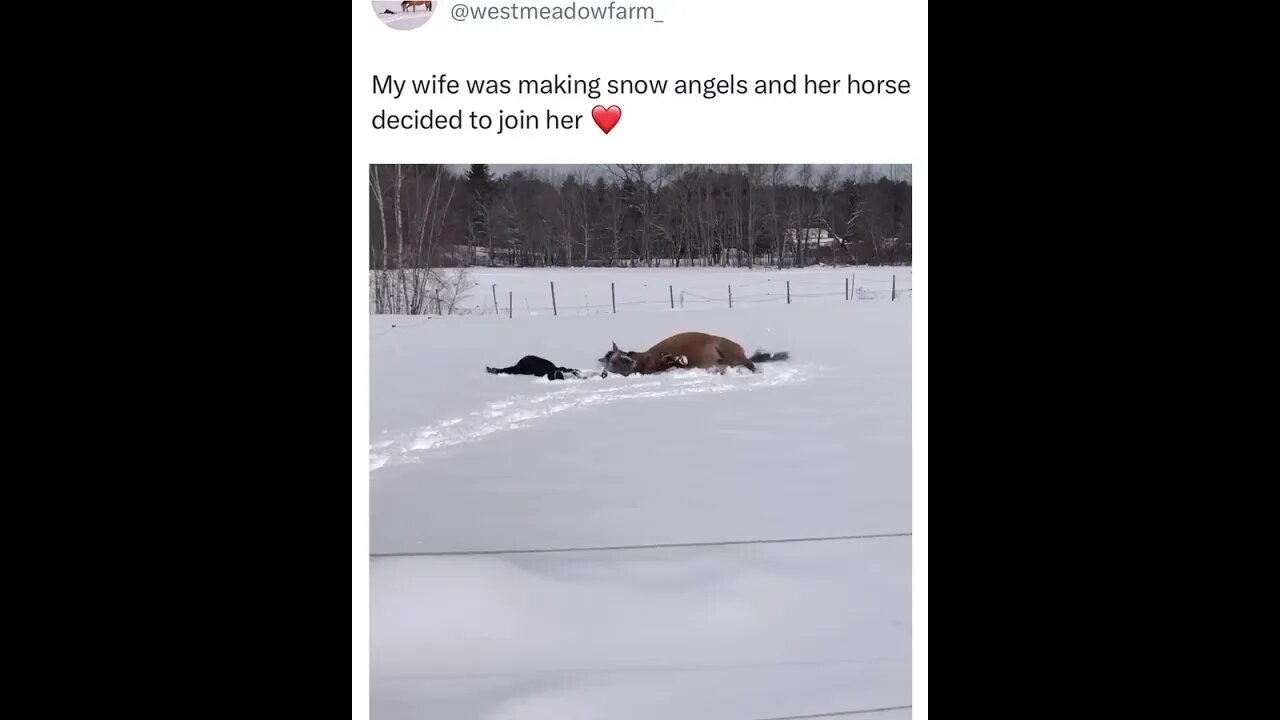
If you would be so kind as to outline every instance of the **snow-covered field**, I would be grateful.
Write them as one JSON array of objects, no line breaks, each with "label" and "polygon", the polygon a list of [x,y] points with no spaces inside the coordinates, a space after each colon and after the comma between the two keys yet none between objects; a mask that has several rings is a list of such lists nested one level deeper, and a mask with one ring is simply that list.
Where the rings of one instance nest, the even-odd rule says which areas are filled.
[{"label": "snow-covered field", "polygon": [[433,4],[431,11],[425,10],[423,5],[411,8],[407,11],[402,11],[401,0],[372,0],[373,9],[384,24],[397,29],[413,29],[419,27],[427,22],[435,11],[439,9],[438,4]]},{"label": "snow-covered field", "polygon": [[[376,554],[646,545],[871,535],[879,537],[787,543],[512,554],[376,557],[371,567],[371,700],[374,720],[409,718],[667,718],[750,719],[910,706],[910,370],[910,267],[779,271],[600,269],[476,271],[470,304],[489,313],[440,318],[372,316],[371,324],[371,550]],[[760,372],[715,375],[689,369],[658,376],[559,381],[484,373],[534,353],[562,365],[590,369],[611,344],[638,350],[683,329],[725,334],[748,350],[790,351],[788,362],[760,365]],[[844,301],[844,279],[852,273],[864,299]],[[610,312],[609,281],[618,294],[618,314]],[[555,282],[559,317],[551,316],[551,281]],[[496,284],[502,313],[494,316],[491,285]],[[514,318],[507,319],[507,290],[514,294]],[[909,717],[905,708],[873,717]],[[888,297],[895,274],[899,300]]]}]

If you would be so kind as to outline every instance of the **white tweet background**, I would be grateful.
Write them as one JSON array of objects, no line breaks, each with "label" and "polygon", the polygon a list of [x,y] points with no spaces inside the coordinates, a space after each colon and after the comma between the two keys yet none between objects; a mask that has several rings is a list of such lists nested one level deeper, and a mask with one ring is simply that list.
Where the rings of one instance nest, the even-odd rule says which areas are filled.
[{"label": "white tweet background", "polygon": [[[811,0],[765,3],[717,0],[651,1],[662,22],[453,21],[448,13],[454,2],[438,1],[435,17],[419,30],[399,31],[383,26],[366,0],[355,0],[353,7],[353,199],[352,256],[353,324],[352,591],[353,717],[369,716],[369,455],[368,168],[369,163],[804,163],[827,164],[900,163],[913,165],[914,285],[912,328],[912,666],[913,717],[926,717],[927,665],[927,285],[928,212],[927,111],[927,3]],[[410,80],[443,73],[454,79],[535,79],[561,76],[642,79],[783,78],[797,75],[844,81],[846,77],[911,81],[908,95],[755,96],[644,96],[560,97],[406,95],[398,100],[372,93],[374,75]],[[497,115],[498,109],[582,114],[583,129],[575,131],[374,131],[370,119],[384,107],[390,112],[473,110]],[[621,106],[622,120],[609,136],[596,130],[589,111],[596,104]],[[425,707],[420,717],[444,717]]]}]

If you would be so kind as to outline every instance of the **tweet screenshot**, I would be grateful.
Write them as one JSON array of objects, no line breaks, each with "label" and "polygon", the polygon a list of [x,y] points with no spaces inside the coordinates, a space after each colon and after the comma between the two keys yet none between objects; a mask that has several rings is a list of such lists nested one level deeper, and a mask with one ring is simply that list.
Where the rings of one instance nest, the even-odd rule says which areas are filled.
[{"label": "tweet screenshot", "polygon": [[922,1],[745,3],[738,0],[354,0],[352,13],[353,279],[352,717],[385,720],[769,720],[863,716],[887,720],[927,717],[927,3]]}]

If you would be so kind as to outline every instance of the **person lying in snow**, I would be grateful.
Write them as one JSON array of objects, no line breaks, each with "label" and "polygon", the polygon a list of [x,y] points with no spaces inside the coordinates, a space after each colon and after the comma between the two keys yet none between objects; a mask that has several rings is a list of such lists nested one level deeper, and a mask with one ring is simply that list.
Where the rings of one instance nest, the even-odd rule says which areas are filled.
[{"label": "person lying in snow", "polygon": [[[557,366],[549,360],[536,356],[529,355],[524,357],[514,365],[506,368],[486,367],[486,371],[491,374],[509,374],[530,375],[540,377],[546,377],[551,380],[562,380],[568,377],[583,378],[583,373],[579,370]],[[663,355],[660,362],[661,370],[688,367],[688,359],[684,356]],[[607,377],[608,369],[601,370],[600,377]]]},{"label": "person lying in snow", "polygon": [[547,378],[551,380],[562,380],[571,377],[579,378],[584,377],[579,370],[557,366],[549,360],[536,356],[529,355],[520,359],[515,365],[505,368],[486,367],[486,371],[491,374],[508,374],[529,375]]}]

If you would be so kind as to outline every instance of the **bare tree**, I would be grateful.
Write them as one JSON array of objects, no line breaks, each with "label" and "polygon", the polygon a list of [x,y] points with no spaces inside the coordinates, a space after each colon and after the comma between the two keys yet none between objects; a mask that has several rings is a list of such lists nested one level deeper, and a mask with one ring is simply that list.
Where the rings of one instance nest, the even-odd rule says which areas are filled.
[{"label": "bare tree", "polygon": [[381,231],[381,260],[383,269],[386,269],[388,250],[388,232],[384,199],[384,192],[382,187],[380,170],[382,166],[370,165],[370,188]]},{"label": "bare tree", "polygon": [[583,249],[583,262],[584,266],[589,263],[590,253],[590,215],[588,207],[588,191],[586,183],[579,185],[580,201],[582,209],[581,222]]},{"label": "bare tree", "polygon": [[[379,268],[374,270],[374,312],[392,314],[420,314],[428,311],[436,289],[432,283],[432,268],[438,242],[443,234],[456,182],[443,166],[396,166],[391,167],[393,182],[390,191],[396,231],[396,250],[394,255],[384,250]],[[386,205],[380,176],[384,169],[376,166],[371,170],[371,189],[377,196],[374,206],[384,218]],[[425,175],[430,170],[435,170],[430,176]]]},{"label": "bare tree", "polygon": [[807,252],[808,239],[807,234],[807,224],[810,214],[810,203],[812,176],[812,165],[805,164],[798,167],[796,173],[796,186],[793,196],[793,204],[791,214],[792,225],[794,232],[795,247],[793,258],[793,265],[804,265]]},{"label": "bare tree", "polygon": [[766,166],[769,183],[770,213],[774,244],[771,253],[770,262],[775,262],[781,268],[785,248],[784,243],[784,236],[778,204],[779,189],[786,171],[786,165],[774,164]]},{"label": "bare tree", "polygon": [[432,273],[432,283],[437,295],[440,314],[454,314],[458,308],[458,304],[467,297],[469,291],[475,287],[476,283],[472,281],[469,268],[462,266],[451,272],[437,270]]}]

